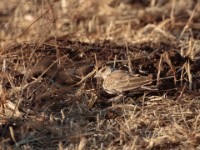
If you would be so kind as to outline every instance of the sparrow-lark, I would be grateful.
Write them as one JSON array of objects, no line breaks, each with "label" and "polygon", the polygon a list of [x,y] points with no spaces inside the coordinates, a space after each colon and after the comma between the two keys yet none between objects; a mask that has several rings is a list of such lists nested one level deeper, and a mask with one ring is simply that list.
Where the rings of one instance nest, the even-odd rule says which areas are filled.
[{"label": "sparrow-lark", "polygon": [[132,74],[122,70],[115,70],[107,66],[98,71],[95,76],[95,77],[99,77],[103,79],[103,88],[107,93],[112,94],[122,94],[123,92],[130,91],[134,90],[134,91],[143,89],[147,89],[143,87],[147,86],[145,85],[150,85],[152,82],[152,75],[146,76],[141,76],[136,74]]}]

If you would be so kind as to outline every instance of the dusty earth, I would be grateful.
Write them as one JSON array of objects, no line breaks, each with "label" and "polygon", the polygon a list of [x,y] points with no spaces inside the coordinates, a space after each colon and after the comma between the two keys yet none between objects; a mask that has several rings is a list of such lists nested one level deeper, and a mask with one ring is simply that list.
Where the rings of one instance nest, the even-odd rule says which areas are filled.
[{"label": "dusty earth", "polygon": [[[200,81],[200,1],[196,0],[118,0],[87,1],[81,0],[44,0],[40,1],[14,0],[6,1],[2,0],[0,4],[0,25],[1,29],[0,46],[1,55],[0,60],[1,69],[0,84],[0,143],[1,149],[80,149],[189,149],[200,149],[200,103],[199,99]],[[109,66],[143,76],[153,75],[153,81],[149,89],[142,91],[137,90],[125,92],[122,97],[118,98],[105,92],[102,88],[102,80],[93,77],[102,66]],[[157,91],[150,88],[155,86]]]}]

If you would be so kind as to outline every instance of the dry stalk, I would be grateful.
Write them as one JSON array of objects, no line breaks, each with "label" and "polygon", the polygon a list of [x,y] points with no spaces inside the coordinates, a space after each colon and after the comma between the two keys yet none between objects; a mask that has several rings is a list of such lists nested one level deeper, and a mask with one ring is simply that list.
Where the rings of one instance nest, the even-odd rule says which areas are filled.
[{"label": "dry stalk", "polygon": [[18,145],[16,141],[14,132],[13,127],[10,126],[9,128],[11,137],[12,137],[12,140],[16,143],[14,144]]},{"label": "dry stalk", "polygon": [[194,19],[195,14],[198,9],[200,1],[198,1],[190,16],[190,17],[187,22],[182,31],[180,34],[179,39],[178,37],[178,42],[180,40],[185,32],[189,27],[192,22],[193,17]]},{"label": "dry stalk", "polygon": [[188,46],[189,44],[188,52],[187,50],[186,56],[188,56],[193,60],[195,60],[195,54],[194,50],[195,52],[196,41],[193,40],[193,38],[190,38],[189,42]]},{"label": "dry stalk", "polygon": [[[79,85],[85,81],[85,80],[89,78],[93,75],[95,74],[96,70],[94,70],[81,79],[81,81],[80,81],[74,85],[71,85],[74,86]],[[70,87],[71,87],[72,86],[70,86]]]},{"label": "dry stalk", "polygon": [[164,62],[165,60],[170,67],[174,75],[174,84],[176,85],[177,80],[176,77],[176,71],[172,64],[171,59],[170,61],[169,55],[166,51],[164,54]]},{"label": "dry stalk", "polygon": [[162,69],[163,71],[163,55],[161,55],[158,67],[157,78],[157,86],[159,86],[160,82],[160,74]]},{"label": "dry stalk", "polygon": [[132,69],[132,65],[130,55],[130,53],[128,49],[128,45],[126,41],[126,51],[128,60],[129,72],[132,73],[133,73]]},{"label": "dry stalk", "polygon": [[113,68],[115,69],[116,67],[117,55],[115,55],[114,60]]},{"label": "dry stalk", "polygon": [[87,108],[90,109],[92,108],[95,103],[97,99],[97,95],[95,93],[91,93],[91,97],[88,101]]},{"label": "dry stalk", "polygon": [[192,76],[190,65],[190,62],[187,62],[185,66],[186,71],[188,76],[189,86],[189,90],[192,90],[193,85]]},{"label": "dry stalk", "polygon": [[181,97],[182,98],[186,88],[186,85],[184,85],[180,92],[181,92],[177,99],[177,102],[180,102],[181,101]]}]

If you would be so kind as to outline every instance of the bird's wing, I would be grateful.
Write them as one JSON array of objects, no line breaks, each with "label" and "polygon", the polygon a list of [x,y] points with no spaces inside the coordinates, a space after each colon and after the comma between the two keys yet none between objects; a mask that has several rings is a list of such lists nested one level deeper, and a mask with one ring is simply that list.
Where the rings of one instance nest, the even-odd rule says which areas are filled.
[{"label": "bird's wing", "polygon": [[127,73],[121,70],[117,70],[113,72],[104,80],[104,85],[103,83],[104,89],[111,90],[111,91],[114,90],[121,92],[125,91],[132,90],[139,88],[143,85],[146,85],[151,84],[152,80],[150,77],[140,76],[132,74]]},{"label": "bird's wing", "polygon": [[126,91],[140,88],[142,86],[148,85],[152,83],[152,76],[142,76],[128,75],[126,85],[123,86],[123,91]]}]

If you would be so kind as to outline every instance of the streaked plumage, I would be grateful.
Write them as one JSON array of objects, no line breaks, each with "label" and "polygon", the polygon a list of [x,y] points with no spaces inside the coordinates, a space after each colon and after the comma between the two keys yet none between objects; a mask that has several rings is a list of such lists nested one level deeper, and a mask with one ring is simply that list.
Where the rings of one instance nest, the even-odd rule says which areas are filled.
[{"label": "streaked plumage", "polygon": [[143,87],[142,86],[150,85],[152,82],[152,77],[151,75],[147,76],[141,76],[136,74],[132,74],[122,70],[113,70],[109,67],[105,67],[101,69],[97,72],[97,73],[95,77],[99,77],[103,78],[103,87],[106,92],[110,94],[118,94],[122,93],[126,91],[139,90]]}]

